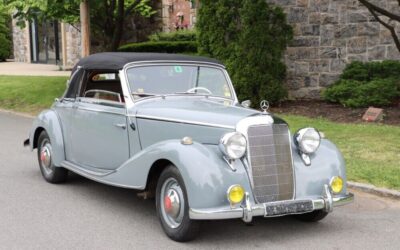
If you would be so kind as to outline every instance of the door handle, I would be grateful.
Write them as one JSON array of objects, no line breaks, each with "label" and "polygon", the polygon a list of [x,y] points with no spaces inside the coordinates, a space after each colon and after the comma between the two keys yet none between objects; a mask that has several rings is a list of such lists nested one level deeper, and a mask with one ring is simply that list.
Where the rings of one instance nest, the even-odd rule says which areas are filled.
[{"label": "door handle", "polygon": [[125,130],[126,128],[126,124],[115,124],[113,125],[117,127]]}]

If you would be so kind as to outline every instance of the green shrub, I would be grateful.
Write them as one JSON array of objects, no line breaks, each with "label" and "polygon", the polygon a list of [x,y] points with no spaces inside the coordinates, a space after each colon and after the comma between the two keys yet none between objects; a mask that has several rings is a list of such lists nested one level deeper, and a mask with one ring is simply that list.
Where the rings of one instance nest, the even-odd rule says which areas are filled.
[{"label": "green shrub", "polygon": [[392,104],[396,99],[400,97],[400,62],[394,61],[385,61],[381,62],[369,62],[365,63],[361,62],[354,62],[348,65],[342,74],[339,80],[323,92],[323,98],[328,101],[340,103],[345,106],[355,108],[359,107],[378,106],[386,106]]},{"label": "green shrub", "polygon": [[152,34],[154,35],[149,36],[149,40],[153,42],[164,41],[191,41],[195,42],[197,40],[195,31],[187,30],[183,30],[181,31],[172,32],[168,33],[167,32]]},{"label": "green shrub", "polygon": [[265,99],[273,103],[277,102],[286,97],[287,92],[283,85],[286,72],[286,67],[282,60],[284,52],[293,35],[292,28],[286,21],[286,16],[280,7],[268,4],[265,0],[202,0],[199,12],[198,21],[196,25],[198,32],[199,50],[200,54],[207,55],[219,59],[225,63],[241,100],[250,99],[255,106],[260,100]]},{"label": "green shrub", "polygon": [[166,41],[161,41],[159,42],[152,42],[134,43],[125,45],[120,47],[118,51],[125,52],[148,52],[169,53],[178,53],[193,54],[197,53],[197,43],[192,41],[178,41],[174,42]]},{"label": "green shrub", "polygon": [[348,65],[342,74],[341,79],[353,80],[364,81],[370,81],[374,79],[384,79],[389,77],[394,78],[400,79],[400,62],[396,61],[388,60],[389,61],[377,62],[365,62],[367,63],[359,62],[354,62]]},{"label": "green shrub", "polygon": [[8,26],[9,18],[7,14],[5,14],[1,13],[2,9],[0,5],[0,61],[3,61],[9,57],[11,53],[11,41],[10,30]]}]

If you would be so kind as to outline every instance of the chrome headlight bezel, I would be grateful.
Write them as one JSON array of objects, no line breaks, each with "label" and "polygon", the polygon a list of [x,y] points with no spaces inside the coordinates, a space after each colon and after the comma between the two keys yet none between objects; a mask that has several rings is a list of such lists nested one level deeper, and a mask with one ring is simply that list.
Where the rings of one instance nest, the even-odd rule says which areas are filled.
[{"label": "chrome headlight bezel", "polygon": [[222,137],[219,144],[219,148],[228,159],[238,159],[242,158],[245,154],[247,150],[247,141],[245,137],[242,133],[238,132],[231,132],[222,136]]},{"label": "chrome headlight bezel", "polygon": [[318,149],[320,145],[321,141],[321,136],[318,130],[314,128],[310,127],[308,127],[299,130],[295,133],[294,137],[294,141],[300,151],[305,154],[310,154],[315,153]]}]

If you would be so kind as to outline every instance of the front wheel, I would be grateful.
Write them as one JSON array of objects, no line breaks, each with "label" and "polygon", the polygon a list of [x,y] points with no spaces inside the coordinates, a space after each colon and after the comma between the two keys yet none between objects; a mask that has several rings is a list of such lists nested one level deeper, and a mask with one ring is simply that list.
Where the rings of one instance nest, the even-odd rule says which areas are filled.
[{"label": "front wheel", "polygon": [[157,183],[156,196],[156,205],[157,213],[164,231],[171,239],[181,242],[189,241],[195,238],[199,231],[199,222],[191,220],[189,217],[189,207],[186,189],[182,178],[177,168],[171,165],[166,168],[162,173]]},{"label": "front wheel", "polygon": [[295,218],[301,221],[308,222],[316,222],[321,220],[325,218],[328,214],[328,213],[322,210],[318,210],[308,213],[295,215]]},{"label": "front wheel", "polygon": [[51,142],[49,137],[46,131],[42,131],[38,139],[38,159],[39,165],[42,175],[47,182],[54,183],[58,183],[65,182],[67,178],[68,172],[65,168],[55,166],[53,162],[53,150]]}]

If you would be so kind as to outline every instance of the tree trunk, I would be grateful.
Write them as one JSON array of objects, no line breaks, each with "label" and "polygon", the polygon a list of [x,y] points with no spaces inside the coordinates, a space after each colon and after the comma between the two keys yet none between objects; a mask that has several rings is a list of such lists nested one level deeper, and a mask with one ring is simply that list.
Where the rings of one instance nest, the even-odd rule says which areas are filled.
[{"label": "tree trunk", "polygon": [[122,37],[124,21],[124,6],[124,0],[118,0],[118,5],[116,21],[115,25],[115,29],[113,35],[111,49],[113,51],[117,51],[119,47]]},{"label": "tree trunk", "polygon": [[82,0],[80,4],[80,11],[81,31],[81,38],[82,36],[81,45],[81,56],[84,57],[90,55],[90,22],[89,5],[89,1],[87,0]]}]

